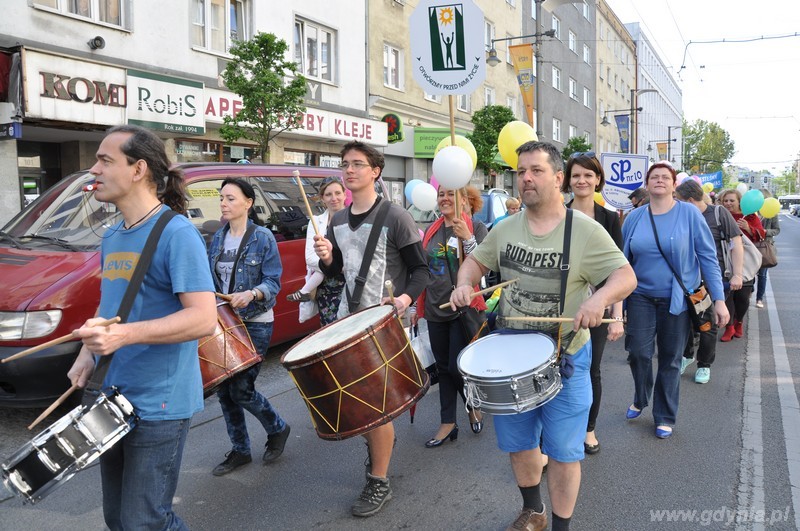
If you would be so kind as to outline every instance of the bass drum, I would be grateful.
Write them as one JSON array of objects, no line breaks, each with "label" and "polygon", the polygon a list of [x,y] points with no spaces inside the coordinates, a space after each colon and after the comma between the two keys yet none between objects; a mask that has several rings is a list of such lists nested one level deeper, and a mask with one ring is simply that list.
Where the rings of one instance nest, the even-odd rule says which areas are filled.
[{"label": "bass drum", "polygon": [[430,384],[428,375],[411,348],[408,337],[393,307],[385,305],[367,308],[330,324],[298,343],[282,356],[281,362],[289,372],[306,404],[319,437],[328,440],[339,440],[362,434],[390,421],[408,409],[425,394]]}]

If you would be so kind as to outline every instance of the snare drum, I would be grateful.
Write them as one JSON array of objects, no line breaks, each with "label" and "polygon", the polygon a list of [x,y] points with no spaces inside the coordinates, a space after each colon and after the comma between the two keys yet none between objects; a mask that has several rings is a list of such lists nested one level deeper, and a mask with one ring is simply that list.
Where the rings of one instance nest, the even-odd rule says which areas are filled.
[{"label": "snare drum", "polygon": [[561,376],[559,371],[557,349],[554,341],[548,336],[537,333],[519,334],[491,334],[468,345],[458,356],[458,368],[463,376],[467,401],[471,406],[496,415],[511,415],[531,410],[543,405],[555,397],[562,387]]},{"label": "snare drum", "polygon": [[410,345],[409,340],[392,306],[385,305],[367,308],[330,324],[299,342],[282,356],[281,362],[289,372],[306,404],[319,437],[328,440],[340,440],[367,432],[390,421],[409,408],[424,395],[430,385],[428,374],[420,364]]},{"label": "snare drum", "polygon": [[95,460],[133,428],[137,420],[130,402],[116,391],[108,395],[100,394],[91,406],[79,406],[53,424],[13,454],[6,463],[1,464],[5,484],[10,490],[23,498],[26,503],[34,504]]},{"label": "snare drum", "polygon": [[261,355],[257,352],[244,323],[228,302],[222,301],[217,303],[217,325],[213,335],[202,338],[198,341],[198,352],[202,377],[204,394],[206,398],[213,394],[219,385],[235,374],[245,370],[262,361]]}]

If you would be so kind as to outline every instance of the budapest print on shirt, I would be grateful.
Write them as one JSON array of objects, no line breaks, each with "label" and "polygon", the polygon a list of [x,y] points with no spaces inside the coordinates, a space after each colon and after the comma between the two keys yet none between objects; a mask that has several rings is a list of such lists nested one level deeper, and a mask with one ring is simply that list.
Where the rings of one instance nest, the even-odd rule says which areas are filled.
[{"label": "budapest print on shirt", "polygon": [[[544,248],[532,248],[528,246],[509,242],[499,256],[499,262],[504,278],[519,278],[519,281],[504,289],[504,295],[501,300],[502,309],[500,314],[507,317],[523,317],[527,316],[548,317],[560,317],[560,294],[562,249]],[[557,341],[559,330],[559,323],[531,322],[513,322],[512,328],[540,331],[546,333]],[[501,316],[498,324],[502,327],[508,326]]]}]

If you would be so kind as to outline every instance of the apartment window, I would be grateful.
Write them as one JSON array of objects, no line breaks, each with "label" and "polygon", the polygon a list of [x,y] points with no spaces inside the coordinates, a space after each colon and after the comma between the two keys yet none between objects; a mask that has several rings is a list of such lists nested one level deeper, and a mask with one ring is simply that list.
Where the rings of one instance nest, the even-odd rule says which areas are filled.
[{"label": "apartment window", "polygon": [[442,99],[442,95],[440,95],[428,94],[426,91],[424,94],[424,99],[431,102],[437,103],[441,103]]},{"label": "apartment window", "polygon": [[583,137],[587,143],[591,144],[591,136],[589,131],[584,131]]},{"label": "apartment window", "polygon": [[605,39],[603,39],[604,31],[604,27],[602,21],[600,21],[598,22],[599,32],[599,39],[601,42]]},{"label": "apartment window", "polygon": [[33,5],[65,15],[83,18],[96,23],[111,25],[128,29],[127,13],[129,8],[129,0],[34,0]]},{"label": "apartment window", "polygon": [[[513,64],[512,57],[510,50],[511,45],[511,41],[509,40],[510,41],[506,41],[506,60],[508,64]],[[507,33],[507,38],[511,38],[512,36],[511,35]]]},{"label": "apartment window", "polygon": [[519,116],[518,108],[517,103],[517,97],[507,96],[506,100],[506,104],[508,108],[512,110],[513,113],[515,118],[518,118]]},{"label": "apartment window", "polygon": [[583,47],[583,59],[585,63],[590,64],[591,62],[591,53],[590,49],[588,45],[584,44]]},{"label": "apartment window", "polygon": [[558,90],[562,90],[561,87],[561,73],[559,68],[552,66],[552,87]]},{"label": "apartment window", "polygon": [[570,77],[569,80],[569,94],[572,99],[577,101],[578,97],[577,85],[577,81],[574,79]]},{"label": "apartment window", "polygon": [[552,23],[551,28],[556,31],[554,37],[560,40],[561,38],[561,22],[559,18],[553,15],[552,19]]},{"label": "apartment window", "polygon": [[581,3],[582,9],[582,13],[586,20],[590,20],[589,7],[585,0]]},{"label": "apartment window", "polygon": [[383,54],[384,64],[384,85],[391,88],[403,90],[403,54],[401,50],[384,43],[384,50]]},{"label": "apartment window", "polygon": [[606,71],[607,77],[606,77],[608,85],[609,86],[611,86],[611,68],[607,66]]},{"label": "apartment window", "polygon": [[459,111],[470,112],[470,94],[457,94],[456,106]]},{"label": "apartment window", "polygon": [[598,71],[600,80],[604,80],[604,64],[602,60],[599,60],[598,65]]},{"label": "apartment window", "polygon": [[619,92],[619,83],[618,76],[616,73],[614,76],[614,87],[615,91]]},{"label": "apartment window", "polygon": [[568,35],[568,46],[571,51],[577,54],[577,37],[575,33],[571,30],[569,30]]},{"label": "apartment window", "polygon": [[533,20],[536,20],[536,0],[531,0],[531,16]]},{"label": "apartment window", "polygon": [[491,87],[485,87],[485,106],[495,105],[496,101],[495,93],[495,89]]},{"label": "apartment window", "polygon": [[553,118],[552,125],[553,123],[553,140],[556,141],[560,142],[561,140],[561,120],[556,118]]},{"label": "apartment window", "polygon": [[515,0],[506,0],[507,1],[505,2],[511,6],[515,6]]},{"label": "apartment window", "polygon": [[329,28],[297,18],[295,22],[294,35],[295,60],[302,74],[309,78],[334,83],[336,74],[337,36],[335,31]]},{"label": "apartment window", "polygon": [[583,87],[583,103],[585,107],[590,108],[591,108],[591,91],[587,87]]},{"label": "apartment window", "polygon": [[220,53],[227,53],[233,42],[239,40],[243,41],[250,38],[250,29],[245,0],[193,0],[192,45],[201,48]]},{"label": "apartment window", "polygon": [[569,125],[569,134],[568,138],[573,138],[578,136],[577,130],[578,131],[577,127],[573,125]]},{"label": "apartment window", "polygon": [[495,28],[493,23],[485,21],[485,47],[488,52],[492,46],[492,41],[495,37]]}]

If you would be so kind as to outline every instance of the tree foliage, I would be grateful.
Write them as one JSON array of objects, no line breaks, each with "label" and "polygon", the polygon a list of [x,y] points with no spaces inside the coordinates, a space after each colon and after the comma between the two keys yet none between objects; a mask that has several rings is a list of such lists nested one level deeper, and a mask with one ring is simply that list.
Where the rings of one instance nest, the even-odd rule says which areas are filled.
[{"label": "tree foliage", "polygon": [[508,107],[497,105],[490,105],[473,113],[472,120],[474,131],[466,136],[474,145],[477,155],[477,165],[486,175],[490,174],[492,170],[500,172],[503,168],[503,164],[496,162],[495,158],[498,152],[497,142],[500,131],[507,123],[515,120],[514,114]]},{"label": "tree foliage", "polygon": [[782,174],[773,178],[773,183],[775,187],[775,195],[784,195],[795,194],[797,189],[796,180],[797,176],[791,167],[787,167],[783,170]]},{"label": "tree foliage", "polygon": [[716,123],[703,120],[697,120],[691,123],[684,121],[682,133],[684,144],[684,170],[689,173],[709,173],[722,170],[724,165],[732,158],[735,152],[735,145],[728,132]]},{"label": "tree foliage", "polygon": [[288,44],[271,33],[257,33],[251,40],[235,42],[229,51],[233,57],[222,74],[222,78],[228,88],[242,98],[242,109],[233,116],[225,116],[219,134],[228,144],[244,138],[258,144],[262,162],[268,162],[269,142],[281,133],[299,127],[306,108],[302,101],[306,91],[306,79],[297,71],[297,64],[285,59]]},{"label": "tree foliage", "polygon": [[570,137],[562,151],[562,156],[564,161],[567,161],[572,154],[576,152],[588,152],[592,150],[592,144],[588,142],[584,136]]}]

